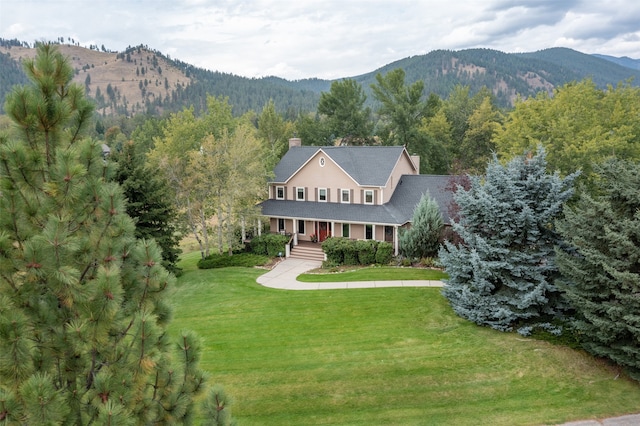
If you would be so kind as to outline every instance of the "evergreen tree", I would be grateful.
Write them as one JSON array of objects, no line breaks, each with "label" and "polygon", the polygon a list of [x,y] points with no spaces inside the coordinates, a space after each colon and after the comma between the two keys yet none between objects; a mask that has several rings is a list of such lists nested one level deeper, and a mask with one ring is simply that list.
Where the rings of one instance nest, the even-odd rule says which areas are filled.
[{"label": "evergreen tree", "polygon": [[414,211],[411,227],[407,230],[401,233],[399,241],[401,252],[406,256],[412,258],[422,258],[437,255],[439,244],[439,240],[443,227],[443,219],[437,202],[426,192],[421,198]]},{"label": "evergreen tree", "polygon": [[144,157],[138,153],[133,143],[129,142],[124,144],[123,151],[114,153],[114,158],[118,164],[116,179],[120,185],[127,200],[126,210],[128,215],[134,219],[136,226],[135,237],[139,239],[154,239],[162,250],[163,266],[170,271],[175,273],[179,271],[176,264],[181,251],[179,247],[180,235],[177,230],[177,214],[174,206],[167,194],[172,193],[168,183],[144,164]]},{"label": "evergreen tree", "polygon": [[572,322],[579,335],[585,349],[595,355],[608,358],[627,369],[635,379],[640,380],[640,286],[640,184],[640,164],[611,159],[598,168],[597,195],[591,196],[584,192],[575,206],[565,209],[565,219],[558,223],[558,230],[567,242],[567,246],[557,249],[557,265],[563,277],[557,284],[565,291],[570,303],[575,310],[575,317]]},{"label": "evergreen tree", "polygon": [[[459,207],[460,221],[453,223],[453,229],[463,240],[457,246],[447,241],[440,251],[440,258],[450,278],[443,292],[457,314],[474,322],[500,330],[509,330],[518,325],[524,327],[554,316],[562,311],[560,294],[553,281],[557,274],[554,247],[558,240],[553,224],[561,211],[563,203],[571,197],[575,174],[563,179],[557,174],[547,174],[544,150],[540,149],[536,155],[517,157],[504,166],[495,157],[486,170],[486,177],[472,177],[470,190],[458,189],[453,198]],[[526,334],[528,328],[520,328],[520,332]]]},{"label": "evergreen tree", "polygon": [[373,123],[371,120],[371,113],[370,109],[364,107],[366,97],[361,85],[352,79],[343,79],[345,80],[332,82],[330,91],[321,93],[318,105],[318,113],[325,115],[327,118],[327,125],[333,135],[344,140],[357,145],[366,144],[370,141],[373,131]]},{"label": "evergreen tree", "polygon": [[102,159],[100,143],[82,136],[91,123],[92,108],[78,85],[71,84],[73,69],[53,45],[42,44],[34,60],[25,60],[25,70],[33,85],[15,89],[6,101],[5,109],[15,124],[13,133],[3,134],[0,140],[0,371],[0,415],[4,424],[172,424],[189,422],[193,412],[193,399],[202,389],[207,375],[198,368],[199,342],[193,333],[183,332],[175,351],[169,341],[166,330],[171,314],[164,295],[176,279],[160,265],[160,251],[155,242],[134,239],[134,223],[126,213],[122,190],[112,179],[111,163]]}]

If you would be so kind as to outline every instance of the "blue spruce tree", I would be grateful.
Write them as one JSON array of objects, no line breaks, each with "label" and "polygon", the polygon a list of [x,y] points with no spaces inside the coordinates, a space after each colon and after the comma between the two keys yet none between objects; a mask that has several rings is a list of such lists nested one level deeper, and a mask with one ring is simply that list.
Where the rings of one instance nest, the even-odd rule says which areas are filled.
[{"label": "blue spruce tree", "polygon": [[562,210],[563,205],[573,194],[572,186],[577,174],[562,178],[557,174],[547,174],[544,150],[540,148],[537,153],[515,158],[506,165],[502,165],[495,156],[486,168],[486,177],[472,177],[470,190],[459,188],[454,197],[460,209],[460,221],[453,223],[453,230],[461,236],[462,243],[457,245],[447,242],[440,251],[440,259],[450,277],[443,292],[457,314],[475,323],[506,331],[516,328],[525,335],[532,325],[553,317],[562,311],[560,294],[554,283],[557,272],[554,247],[558,240],[553,223]]},{"label": "blue spruce tree", "polygon": [[626,369],[635,380],[640,380],[640,282],[640,187],[640,165],[620,160],[611,160],[596,169],[599,175],[595,195],[583,194],[574,206],[565,209],[565,218],[558,222],[558,230],[568,243],[557,250],[557,263],[563,278],[556,283],[563,289],[575,313],[572,323],[584,348],[596,356],[609,358]]}]

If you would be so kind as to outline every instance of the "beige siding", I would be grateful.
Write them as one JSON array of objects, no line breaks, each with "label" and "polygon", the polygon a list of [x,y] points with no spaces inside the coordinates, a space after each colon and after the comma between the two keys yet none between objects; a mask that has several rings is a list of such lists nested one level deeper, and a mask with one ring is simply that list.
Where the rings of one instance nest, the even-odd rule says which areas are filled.
[{"label": "beige siding", "polygon": [[[356,188],[356,183],[332,161],[324,153],[319,152],[296,173],[287,184],[289,194],[288,199],[295,199],[295,188],[300,187],[307,187],[306,196],[306,201],[317,201],[318,192],[317,188],[324,188],[328,189],[328,202],[339,202],[339,197],[338,188]],[[320,166],[319,161],[320,157],[324,157],[325,161],[324,167]]]},{"label": "beige siding", "polygon": [[390,199],[394,191],[401,176],[407,174],[417,174],[415,169],[409,156],[405,153],[399,158],[399,159],[391,175],[390,181],[387,184],[384,191],[382,203],[387,203]]},{"label": "beige siding", "polygon": [[[400,157],[386,187],[359,187],[355,181],[332,161],[327,155],[320,151],[315,154],[286,184],[286,199],[295,201],[298,187],[305,187],[305,201],[318,201],[318,189],[323,188],[327,190],[327,202],[341,202],[341,190],[346,189],[350,191],[350,204],[365,204],[364,190],[374,190],[374,204],[378,205],[388,202],[398,181],[403,174],[415,174],[409,155],[404,154]],[[325,161],[324,166],[319,165],[321,156]],[[275,199],[275,184],[271,191]]]}]

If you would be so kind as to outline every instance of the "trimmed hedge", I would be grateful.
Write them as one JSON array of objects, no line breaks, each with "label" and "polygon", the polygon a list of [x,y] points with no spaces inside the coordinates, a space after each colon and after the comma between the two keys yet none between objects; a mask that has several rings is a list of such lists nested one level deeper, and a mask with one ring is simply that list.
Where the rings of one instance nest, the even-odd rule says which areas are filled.
[{"label": "trimmed hedge", "polygon": [[377,264],[385,265],[390,263],[393,258],[394,248],[392,244],[388,242],[380,242],[377,247],[375,258]]},{"label": "trimmed hedge", "polygon": [[386,265],[393,259],[393,246],[387,242],[381,242],[370,240],[352,240],[342,237],[329,237],[322,243],[322,247],[327,257],[326,264],[335,266],[342,265],[368,265],[376,263]]},{"label": "trimmed hedge", "polygon": [[249,248],[252,253],[272,257],[276,257],[281,253],[284,257],[286,244],[289,242],[290,236],[278,234],[265,234],[253,238],[249,244]]},{"label": "trimmed hedge", "polygon": [[204,259],[200,259],[197,264],[198,269],[209,269],[229,267],[248,267],[261,266],[266,264],[271,260],[268,256],[251,253],[240,253],[230,256],[226,254],[217,254],[211,255]]}]

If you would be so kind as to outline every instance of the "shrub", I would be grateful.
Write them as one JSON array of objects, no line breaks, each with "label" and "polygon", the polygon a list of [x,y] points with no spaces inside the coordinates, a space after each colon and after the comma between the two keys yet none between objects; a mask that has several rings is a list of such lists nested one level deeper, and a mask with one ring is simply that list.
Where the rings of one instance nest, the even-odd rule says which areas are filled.
[{"label": "shrub", "polygon": [[322,242],[322,248],[325,253],[327,257],[326,263],[334,265],[340,265],[344,263],[343,241],[346,241],[346,239],[342,237],[330,237]]},{"label": "shrub", "polygon": [[375,263],[377,242],[370,240],[364,240],[356,241],[354,247],[358,257],[358,263],[362,265],[369,265]]},{"label": "shrub", "polygon": [[230,256],[227,254],[217,254],[211,255],[204,259],[200,259],[197,265],[199,269],[209,269],[229,267],[247,267],[262,266],[269,262],[269,257],[252,253],[241,253]]},{"label": "shrub", "polygon": [[260,255],[265,255],[271,257],[277,257],[281,252],[284,256],[286,245],[291,237],[286,235],[276,234],[264,234],[258,237],[254,237],[249,244],[251,252]]},{"label": "shrub", "polygon": [[386,265],[390,263],[393,257],[394,248],[392,244],[387,242],[381,242],[377,244],[377,249],[375,255],[375,263],[383,265]]},{"label": "shrub", "polygon": [[349,265],[359,265],[358,255],[358,251],[356,245],[356,241],[343,240],[341,246],[343,253],[344,259],[342,264]]}]

